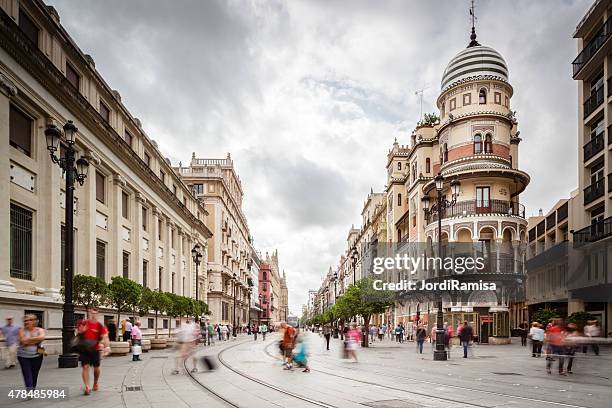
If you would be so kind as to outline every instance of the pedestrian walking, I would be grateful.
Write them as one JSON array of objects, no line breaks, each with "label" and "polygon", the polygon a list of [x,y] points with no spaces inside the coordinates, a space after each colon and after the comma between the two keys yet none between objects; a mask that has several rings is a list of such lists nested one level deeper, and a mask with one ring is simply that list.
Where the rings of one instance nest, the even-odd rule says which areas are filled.
[{"label": "pedestrian walking", "polygon": [[221,328],[221,337],[223,341],[227,341],[228,339],[229,329],[228,325],[222,325]]},{"label": "pedestrian walking", "polygon": [[293,359],[293,350],[295,343],[296,330],[290,325],[289,326],[286,322],[282,322],[280,327],[284,330],[283,335],[282,344],[282,348],[285,360],[285,369],[291,370],[293,365],[292,363]]},{"label": "pedestrian walking", "polygon": [[296,352],[293,357],[293,361],[295,362],[298,367],[303,368],[303,372],[307,373],[311,371],[308,364],[308,352],[307,343],[302,335],[298,334],[296,338]]},{"label": "pedestrian walking", "polygon": [[464,352],[463,358],[468,358],[468,349],[470,346],[473,339],[473,328],[470,326],[466,320],[461,330],[461,334],[460,337],[463,348],[463,354]]},{"label": "pedestrian walking", "polygon": [[551,369],[554,358],[556,356],[558,360],[558,371],[559,375],[565,376],[564,365],[565,355],[564,344],[566,333],[563,327],[562,319],[556,318],[552,320],[552,324],[546,329],[545,336],[545,340],[550,350],[550,352],[546,359],[547,361],[546,367],[548,374],[551,374]]},{"label": "pedestrian walking", "polygon": [[[100,375],[100,365],[101,355],[105,356],[110,354],[110,346],[107,328],[97,320],[98,311],[94,308],[90,308],[87,312],[88,318],[81,321],[77,329],[79,344],[78,349],[80,354],[79,358],[82,366],[82,378],[84,385],[84,394],[89,395],[91,391],[89,385],[89,367],[93,367],[94,376],[93,391],[97,391]],[[102,344],[104,347],[102,351]]]},{"label": "pedestrian walking", "polygon": [[132,361],[141,361],[140,356],[142,349],[142,333],[140,329],[141,323],[140,321],[136,321],[131,331],[132,349]]},{"label": "pedestrian walking", "polygon": [[323,329],[323,333],[325,340],[326,346],[326,350],[329,350],[329,346],[331,334],[331,330],[329,326],[328,325],[324,325]]},{"label": "pedestrian walking", "polygon": [[576,324],[570,322],[567,326],[567,335],[565,339],[565,354],[568,358],[567,371],[568,374],[573,374],[572,369],[573,368],[574,356],[576,351],[577,345],[575,341],[578,337],[581,337]]},{"label": "pedestrian walking", "polygon": [[0,332],[6,344],[5,363],[5,368],[7,369],[12,368],[16,366],[16,362],[17,350],[19,342],[19,327],[14,324],[13,316],[9,316],[5,319],[7,323],[1,328]]},{"label": "pedestrian walking", "polygon": [[[187,319],[185,323],[181,325],[177,333],[177,344],[178,342],[177,352],[175,358],[175,369],[172,374],[178,374],[179,372],[180,364],[184,362],[187,357],[194,349],[197,345],[200,335],[200,330],[198,325],[189,319]],[[193,373],[198,371],[197,366],[197,360],[195,356],[193,356],[193,367],[191,371]]]},{"label": "pedestrian walking", "polygon": [[116,341],[117,339],[117,325],[113,319],[110,319],[107,324],[107,327],[109,335],[109,340],[112,341]]},{"label": "pedestrian walking", "polygon": [[544,331],[541,326],[538,322],[532,322],[532,324],[528,336],[531,340],[532,344],[532,357],[541,357],[542,351],[542,346],[544,339]]},{"label": "pedestrian walking", "polygon": [[519,326],[519,334],[521,338],[521,346],[527,346],[527,338],[529,330],[529,326],[526,321],[523,321]]},{"label": "pedestrian walking", "polygon": [[395,330],[396,341],[399,343],[403,343],[403,339],[404,329],[403,325],[400,323],[399,322]]},{"label": "pedestrian walking", "polygon": [[133,326],[130,320],[128,319],[126,319],[125,324],[125,330],[123,333],[123,341],[126,342],[130,340],[131,338],[131,331]]},{"label": "pedestrian walking", "polygon": [[42,343],[45,338],[45,330],[37,326],[38,320],[36,316],[32,314],[28,314],[24,316],[24,327],[18,330],[18,340],[19,346],[16,353],[21,369],[25,386],[28,391],[36,388],[38,376],[43,360],[44,350]]},{"label": "pedestrian walking", "polygon": [[260,327],[260,331],[262,335],[262,340],[265,341],[266,335],[268,331],[268,327],[264,322]]},{"label": "pedestrian walking", "polygon": [[427,333],[423,325],[419,325],[416,332],[417,350],[421,355],[423,352],[423,345],[425,340],[427,336]]},{"label": "pedestrian walking", "polygon": [[[599,322],[596,320],[589,320],[584,328],[584,335],[589,338],[596,338],[601,336],[601,330],[599,326]],[[583,346],[583,353],[587,353],[589,344],[590,344],[594,352],[598,357],[599,353],[599,345],[594,342]]]},{"label": "pedestrian walking", "polygon": [[351,328],[348,332],[346,337],[347,341],[345,343],[346,350],[346,354],[347,358],[353,357],[356,363],[358,360],[356,353],[360,339],[361,334],[359,330],[357,329],[356,324],[353,324]]},{"label": "pedestrian walking", "polygon": [[215,343],[214,339],[215,335],[215,328],[211,322],[209,321],[208,320],[207,326],[207,330],[208,344],[209,346],[214,344]]},{"label": "pedestrian walking", "polygon": [[382,342],[384,338],[385,332],[385,330],[384,325],[380,325],[382,326],[378,326],[378,340]]}]

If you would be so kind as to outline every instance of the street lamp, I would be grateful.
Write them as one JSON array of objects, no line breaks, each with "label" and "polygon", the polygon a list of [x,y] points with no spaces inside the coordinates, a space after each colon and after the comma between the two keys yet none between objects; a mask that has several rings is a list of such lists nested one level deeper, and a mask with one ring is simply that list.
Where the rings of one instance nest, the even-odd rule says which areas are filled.
[{"label": "street lamp", "polygon": [[65,174],[66,179],[65,184],[66,189],[65,198],[65,229],[66,227],[64,254],[65,263],[64,276],[64,297],[62,327],[62,353],[59,357],[58,362],[59,368],[73,368],[78,366],[78,355],[71,352],[71,342],[75,331],[73,293],[73,286],[72,288],[74,269],[74,199],[75,179],[82,187],[87,177],[89,162],[82,157],[75,161],[76,151],[74,147],[77,128],[70,119],[63,127],[63,131],[66,147],[64,157],[57,157],[56,153],[60,147],[62,132],[54,125],[48,126],[45,132],[47,147],[52,162],[58,164]]},{"label": "street lamp", "polygon": [[191,252],[193,260],[195,264],[196,285],[195,292],[195,296],[196,300],[199,300],[199,266],[201,263],[202,257],[203,257],[200,246],[196,242],[196,245],[192,248]]},{"label": "street lamp", "polygon": [[[425,195],[422,199],[425,214],[429,217],[433,212],[437,212],[438,229],[438,256],[442,257],[442,211],[448,208],[452,208],[456,204],[456,200],[459,193],[460,183],[456,176],[451,180],[450,185],[452,193],[452,197],[451,201],[442,198],[442,192],[444,184],[444,178],[440,173],[434,178],[437,195],[437,202],[429,209],[429,197]],[[447,361],[447,356],[444,345],[443,310],[442,294],[441,292],[437,304],[436,350],[434,352],[434,361]],[[438,280],[441,280],[441,270],[438,268]]]},{"label": "street lamp", "polygon": [[262,325],[261,324],[261,313],[263,306],[263,294],[259,294],[259,302],[258,319],[258,326]]},{"label": "street lamp", "polygon": [[232,284],[233,298],[233,314],[232,319],[233,323],[232,328],[232,333],[233,337],[236,337],[236,288],[236,284],[237,278],[236,273],[233,273],[231,280]]},{"label": "street lamp", "polygon": [[353,268],[353,284],[356,284],[356,265],[358,258],[358,253],[355,247],[352,248],[351,256]]},{"label": "street lamp", "polygon": [[334,291],[334,304],[336,303],[337,293],[337,287],[338,275],[337,271],[333,273]]},{"label": "street lamp", "polygon": [[249,284],[249,287],[247,291],[248,295],[247,315],[247,323],[250,328],[251,324],[250,322],[251,320],[251,312],[250,314],[251,306],[251,296],[253,291],[252,286],[252,284]]}]

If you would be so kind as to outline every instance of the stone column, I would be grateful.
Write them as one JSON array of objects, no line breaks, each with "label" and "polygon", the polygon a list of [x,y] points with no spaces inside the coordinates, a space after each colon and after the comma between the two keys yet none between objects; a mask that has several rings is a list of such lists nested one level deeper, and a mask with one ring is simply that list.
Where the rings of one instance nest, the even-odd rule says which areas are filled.
[{"label": "stone column", "polygon": [[164,283],[164,290],[168,292],[172,292],[171,275],[171,258],[172,254],[171,243],[171,237],[170,230],[174,224],[166,216],[164,223],[164,230],[162,235],[164,243],[163,258],[164,256],[163,263],[164,271],[163,269],[162,279]]},{"label": "stone column", "polygon": [[183,258],[183,230],[177,226],[175,234],[176,236],[176,268],[175,266],[176,273],[176,293],[183,296],[183,287],[182,278],[184,275],[184,271],[182,266]]},{"label": "stone column", "polygon": [[501,260],[500,255],[502,243],[502,239],[501,238],[497,238],[496,240],[495,238],[496,252],[496,271],[497,273],[501,273],[500,267],[501,265]]},{"label": "stone column", "polygon": [[157,208],[153,205],[151,205],[152,223],[150,230],[151,234],[150,250],[152,255],[151,258],[151,264],[149,274],[154,278],[152,282],[155,282],[150,287],[154,289],[159,289],[159,280],[158,275],[159,273],[160,261],[158,257],[158,248],[159,244],[158,239],[158,223],[160,214]]},{"label": "stone column", "polygon": [[4,244],[0,246],[0,291],[9,292],[16,292],[15,286],[10,279],[10,198],[10,173],[9,166],[10,161],[9,126],[10,98],[17,95],[17,89],[13,83],[6,77],[0,73],[0,155],[2,162],[2,166],[0,170],[0,195],[5,198],[0,201],[0,228],[1,240]]},{"label": "stone column", "polygon": [[[110,261],[109,264],[113,266],[109,270],[109,280],[111,276],[123,276],[123,249],[122,204],[122,196],[123,188],[126,184],[125,179],[119,174],[113,174],[112,179],[112,185],[109,203],[109,234],[111,238],[109,244]],[[128,278],[132,277],[128,275]]]},{"label": "stone column", "polygon": [[132,224],[131,237],[133,252],[131,263],[132,272],[131,275],[136,282],[144,285],[143,279],[142,266],[144,258],[144,249],[142,243],[142,208],[145,201],[144,197],[140,193],[136,192],[133,198],[134,198],[133,205],[129,207],[134,209],[131,217]]},{"label": "stone column", "polygon": [[77,253],[75,261],[75,271],[85,275],[96,276],[96,191],[95,174],[96,166],[100,164],[100,160],[93,151],[88,151],[83,155],[89,162],[88,176],[84,186],[77,189],[79,195],[78,208],[78,216],[74,223],[78,227],[77,235]]},{"label": "stone column", "polygon": [[519,253],[520,241],[518,240],[513,240],[512,243],[513,253],[514,267],[514,271],[515,275],[520,273],[519,268]]}]

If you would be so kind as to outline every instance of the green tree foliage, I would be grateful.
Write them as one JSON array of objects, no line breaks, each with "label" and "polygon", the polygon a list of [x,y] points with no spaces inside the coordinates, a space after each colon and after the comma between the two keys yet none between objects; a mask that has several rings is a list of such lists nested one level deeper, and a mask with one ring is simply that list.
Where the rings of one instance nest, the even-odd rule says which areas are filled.
[{"label": "green tree foliage", "polygon": [[[172,293],[167,292],[165,295],[168,300],[168,306],[166,310],[167,315],[171,316],[175,318],[177,317],[188,316],[192,308],[192,304],[189,298]],[[171,323],[168,326],[168,336],[171,337]]]},{"label": "green tree foliage", "polygon": [[[371,278],[365,278],[358,281],[356,285],[352,285],[347,291],[345,296],[347,296],[354,314],[362,317],[364,322],[364,327],[367,334],[369,330],[369,323],[372,315],[384,313],[388,307],[393,304],[395,297],[394,292],[386,290],[378,290],[374,289],[374,280]],[[368,337],[366,334],[364,345],[368,348]]]},{"label": "green tree foliage", "polygon": [[551,319],[560,317],[560,315],[556,310],[546,309],[540,309],[535,313],[533,314],[532,319],[533,321],[537,321],[538,322],[544,326],[546,326],[550,320]]},{"label": "green tree foliage", "polygon": [[[103,304],[107,301],[107,286],[104,280],[94,276],[82,275],[75,275],[72,282],[73,286],[73,300],[74,304],[81,306],[87,309],[93,307],[97,307]],[[64,288],[62,287],[61,292],[63,297],[63,292]]]},{"label": "green tree foliage", "polygon": [[142,316],[147,313],[151,310],[153,310],[155,314],[155,338],[158,339],[158,317],[159,313],[164,313],[169,307],[170,301],[166,294],[157,290],[151,290],[146,287],[143,291],[140,302],[138,306],[139,310]]},{"label": "green tree foliage", "polygon": [[417,127],[426,126],[433,126],[439,123],[440,118],[434,113],[425,113],[423,117],[423,119],[418,122]]},{"label": "green tree foliage", "polygon": [[568,323],[572,323],[576,324],[579,330],[582,331],[589,320],[596,320],[595,316],[589,313],[584,311],[579,311],[581,312],[575,312],[571,314],[568,318]]},{"label": "green tree foliage", "polygon": [[142,295],[142,286],[127,278],[120,276],[116,276],[111,279],[111,282],[108,286],[108,304],[117,311],[117,321],[120,321],[120,315],[122,312],[133,311],[139,303]]}]

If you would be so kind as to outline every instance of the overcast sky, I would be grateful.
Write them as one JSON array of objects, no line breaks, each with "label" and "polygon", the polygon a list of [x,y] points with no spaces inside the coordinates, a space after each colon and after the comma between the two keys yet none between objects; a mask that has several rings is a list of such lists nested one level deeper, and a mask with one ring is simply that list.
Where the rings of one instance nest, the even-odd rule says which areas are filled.
[{"label": "overcast sky", "polygon": [[[198,157],[223,158],[230,151],[245,191],[244,208],[257,248],[264,252],[277,248],[288,279],[290,311],[299,315],[309,288],[317,288],[330,265],[336,265],[352,223],[359,227],[361,207],[371,187],[381,192],[386,182],[386,154],[396,137],[401,144],[408,144],[410,133],[419,118],[419,102],[414,92],[424,87],[423,111],[433,112],[443,70],[450,59],[468,44],[470,26],[467,0],[425,1],[146,1],[45,0],[59,11],[61,22],[83,51],[94,56],[96,67],[111,87],[120,91],[123,102],[173,163],[188,163],[193,150]],[[498,50],[506,60],[515,94],[511,102],[517,113],[521,138],[519,165],[533,180],[521,199],[532,216],[541,208],[547,209],[577,186],[577,85],[571,78],[571,63],[577,53],[572,31],[592,2],[588,0],[477,1],[477,40]]]}]

